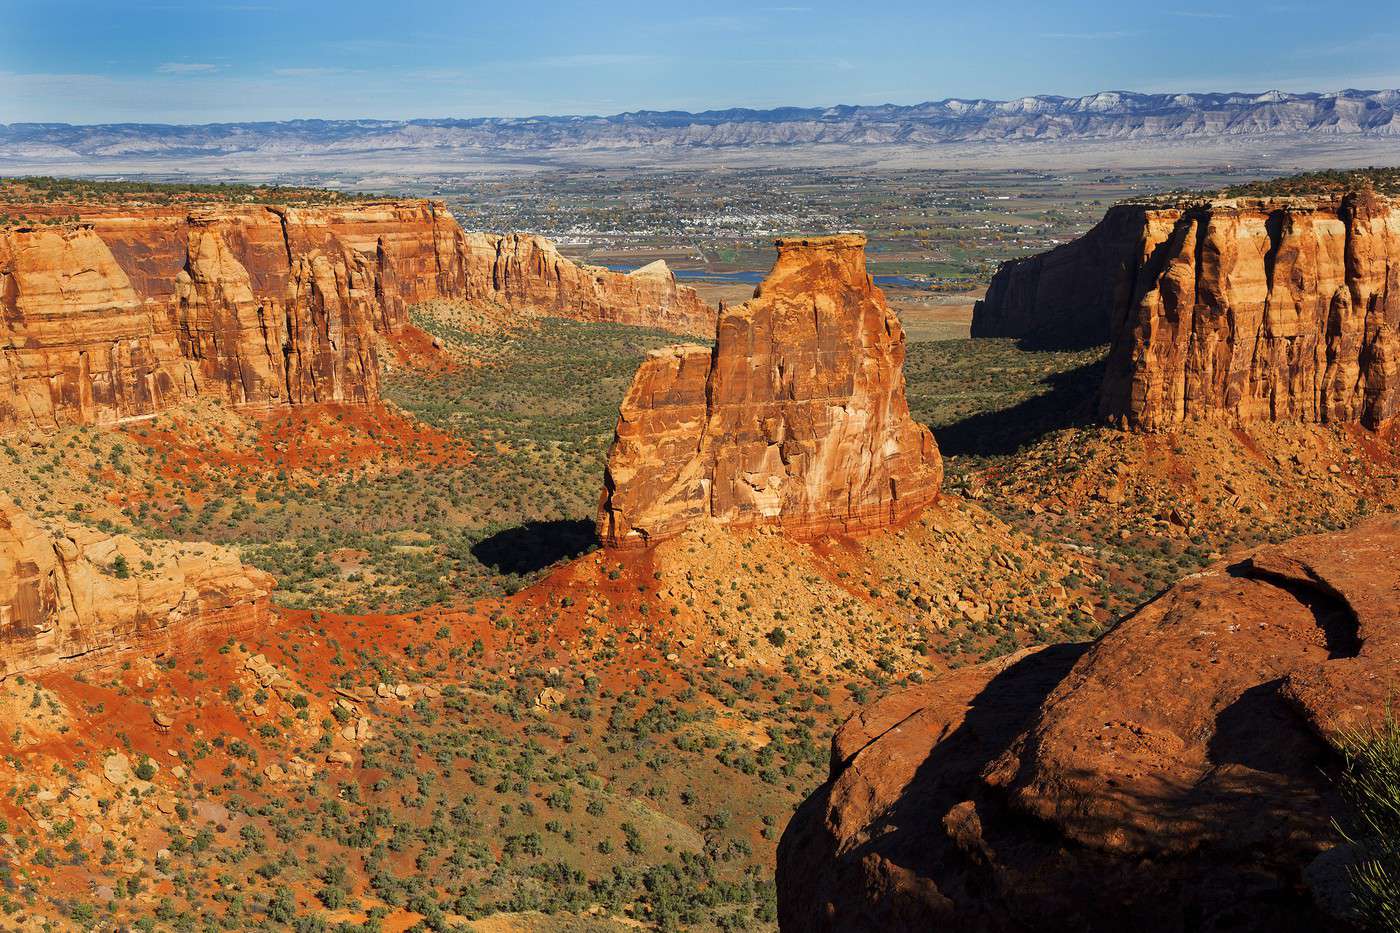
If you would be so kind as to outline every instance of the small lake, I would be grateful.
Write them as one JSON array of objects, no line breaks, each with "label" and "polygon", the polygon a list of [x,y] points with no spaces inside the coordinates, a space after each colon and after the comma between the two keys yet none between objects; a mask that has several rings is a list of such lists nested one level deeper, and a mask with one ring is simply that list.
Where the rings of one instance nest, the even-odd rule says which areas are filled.
[{"label": "small lake", "polygon": [[[702,270],[673,270],[674,275],[680,280],[749,284],[757,285],[762,282],[767,273],[755,271],[713,272]],[[874,280],[876,285],[900,288],[921,289],[930,289],[932,283],[894,275],[875,275]],[[611,270],[625,273],[633,271],[640,266],[608,265]]]}]

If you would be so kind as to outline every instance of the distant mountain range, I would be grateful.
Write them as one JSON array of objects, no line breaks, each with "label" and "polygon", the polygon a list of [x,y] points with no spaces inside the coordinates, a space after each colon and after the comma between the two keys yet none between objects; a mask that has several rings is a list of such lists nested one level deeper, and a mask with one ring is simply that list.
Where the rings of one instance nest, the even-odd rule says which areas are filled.
[{"label": "distant mountain range", "polygon": [[1007,101],[950,99],[907,106],[838,106],[827,108],[732,109],[700,112],[644,111],[602,116],[406,120],[307,120],[196,125],[120,124],[75,126],[67,124],[0,124],[0,159],[51,161],[255,154],[265,156],[340,152],[460,150],[515,152],[570,150],[622,150],[649,147],[745,147],[832,144],[866,146],[1038,140],[1152,140],[1276,134],[1357,135],[1400,138],[1400,90],[1348,90],[1334,93],[1263,93],[1145,94],[1112,91],[1081,97],[1036,96]]}]

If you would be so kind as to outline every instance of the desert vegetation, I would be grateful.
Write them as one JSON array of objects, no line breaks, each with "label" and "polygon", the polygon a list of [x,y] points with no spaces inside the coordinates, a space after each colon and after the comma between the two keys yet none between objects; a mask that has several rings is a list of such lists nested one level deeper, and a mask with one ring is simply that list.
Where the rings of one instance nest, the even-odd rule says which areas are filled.
[{"label": "desert vegetation", "polygon": [[[833,730],[855,709],[938,676],[1039,646],[1093,639],[1178,580],[1256,543],[1354,524],[1399,502],[1393,436],[1344,425],[1199,426],[1140,436],[1094,423],[1105,348],[1038,352],[1004,340],[910,342],[904,372],[913,418],[931,426],[947,466],[941,501],[885,533],[796,544],[780,535],[693,528],[653,550],[597,553],[592,523],[619,402],[644,354],[677,338],[655,330],[523,316],[501,328],[502,312],[443,301],[412,308],[413,337],[433,365],[396,365],[383,376],[380,403],[241,410],[208,399],[110,426],[72,426],[0,439],[0,484],[46,527],[135,534],[140,550],[100,557],[102,583],[152,581],[189,541],[217,541],[278,578],[276,624],[254,632],[211,627],[189,640],[0,684],[0,768],[9,776],[0,800],[0,919],[22,928],[337,931],[449,929],[500,914],[543,929],[773,930],[775,845],[794,807],[826,777]],[[1354,874],[1360,906],[1379,930],[1394,930],[1396,726],[1348,743],[1342,788],[1356,816],[1344,827],[1365,857]],[[934,260],[913,260],[920,229],[891,195],[880,210],[905,245],[877,269],[967,281],[989,264],[986,244]],[[265,198],[263,189],[173,190],[121,183],[82,198]],[[1082,221],[1026,194],[1016,209],[1047,214],[1039,237]],[[1023,179],[1013,172],[957,208],[982,210]],[[28,180],[57,206],[71,186]],[[736,235],[723,257],[742,264],[748,240]],[[936,213],[943,203],[931,194],[915,206]]]},{"label": "desert vegetation", "polygon": [[1343,736],[1340,741],[1345,763],[1339,786],[1351,810],[1352,819],[1347,827],[1356,859],[1347,872],[1351,885],[1356,916],[1366,929],[1380,933],[1400,932],[1400,722],[1391,710],[1379,725],[1369,729],[1355,730]]},{"label": "desert vegetation", "polygon": [[1353,170],[1327,170],[1302,173],[1274,179],[1253,181],[1227,187],[1223,193],[1228,197],[1285,196],[1298,196],[1339,193],[1357,190],[1371,190],[1384,194],[1400,194],[1400,167],[1373,167]]},{"label": "desert vegetation", "polygon": [[43,207],[65,204],[98,205],[140,202],[149,205],[165,205],[243,202],[271,203],[301,206],[334,204],[338,202],[364,200],[372,196],[315,187],[226,183],[163,183],[144,180],[106,180],[41,176],[0,177],[0,205],[10,202],[31,203]]}]

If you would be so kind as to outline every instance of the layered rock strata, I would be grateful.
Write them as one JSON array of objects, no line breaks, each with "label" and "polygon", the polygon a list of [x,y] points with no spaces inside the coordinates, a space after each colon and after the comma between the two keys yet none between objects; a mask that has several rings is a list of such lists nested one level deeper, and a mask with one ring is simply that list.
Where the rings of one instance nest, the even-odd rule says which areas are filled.
[{"label": "layered rock strata", "polygon": [[191,210],[164,208],[92,209],[77,223],[0,231],[0,311],[4,324],[0,363],[0,431],[78,423],[107,423],[148,415],[195,396],[214,395],[239,405],[371,401],[378,396],[377,340],[403,328],[410,304],[440,298],[492,303],[513,310],[692,331],[711,328],[714,312],[664,268],[649,268],[630,275],[574,265],[539,237],[466,234],[442,205],[424,200],[300,208],[272,205],[221,205]]},{"label": "layered rock strata", "polygon": [[596,266],[577,264],[561,255],[550,240],[530,234],[466,234],[467,251],[464,262],[468,275],[464,297],[470,300],[489,302],[511,309],[584,321],[650,327],[682,334],[707,335],[714,332],[716,313],[692,288],[680,285],[666,263],[660,260],[624,274]]},{"label": "layered rock strata", "polygon": [[777,262],[750,302],[720,311],[715,346],[677,346],[652,353],[640,368],[624,400],[608,462],[598,520],[599,539],[611,546],[642,546],[679,534],[691,521],[710,519],[738,526],[772,525],[797,538],[866,531],[899,522],[936,499],[942,476],[941,458],[929,430],[910,419],[903,379],[905,340],[901,326],[866,272],[863,235],[779,240]]},{"label": "layered rock strata", "polygon": [[1055,646],[952,672],[881,701],[844,724],[833,739],[831,778],[796,814],[779,845],[779,916],[784,930],[1324,930],[1345,928],[1317,906],[1339,838],[1334,821],[1344,816],[1327,772],[1338,764],[1332,743],[1339,734],[1380,721],[1400,665],[1400,522],[1387,518],[1347,532],[1307,537],[1259,549],[1243,560],[1189,577],[1090,646]]},{"label": "layered rock strata", "polygon": [[62,660],[105,650],[141,646],[159,650],[210,631],[263,624],[270,616],[269,595],[275,583],[268,574],[242,565],[230,551],[208,543],[140,542],[123,535],[110,535],[85,526],[42,527],[6,497],[0,494],[0,678],[53,665]]},{"label": "layered rock strata", "polygon": [[1107,337],[1112,343],[1100,403],[1103,417],[1138,430],[1160,430],[1189,420],[1355,422],[1375,427],[1394,417],[1400,404],[1400,203],[1361,190],[1344,196],[1274,199],[1231,199],[1152,205],[1119,205],[1085,238],[1041,256],[1003,265],[974,315],[974,335],[1022,337],[1041,344]]}]

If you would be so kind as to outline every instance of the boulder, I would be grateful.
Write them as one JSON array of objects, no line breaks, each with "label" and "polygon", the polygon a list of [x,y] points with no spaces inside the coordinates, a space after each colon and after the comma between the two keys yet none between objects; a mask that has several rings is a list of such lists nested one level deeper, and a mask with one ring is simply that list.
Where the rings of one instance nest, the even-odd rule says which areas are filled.
[{"label": "boulder", "polygon": [[1334,821],[1344,815],[1328,774],[1339,764],[1333,743],[1339,732],[1377,722],[1384,714],[1400,662],[1400,521],[1387,518],[1344,532],[1295,539],[1185,579],[1090,646],[1051,646],[945,675],[880,701],[845,724],[833,739],[831,778],[795,815],[779,845],[779,915],[784,930],[1042,930],[1047,931],[1326,930],[1347,928],[1320,907],[1331,895],[1309,888],[1310,865],[1341,842]]}]

